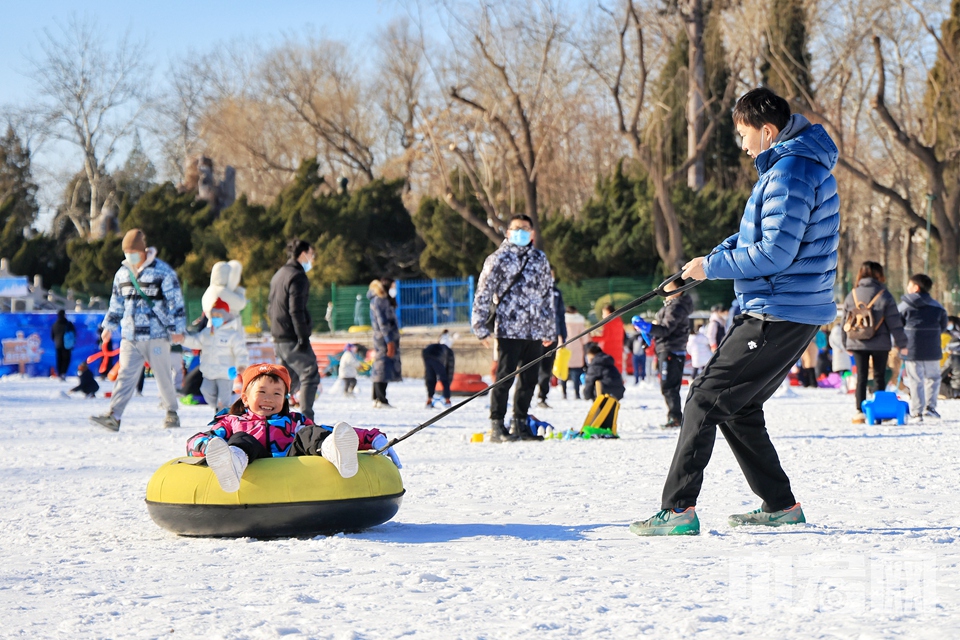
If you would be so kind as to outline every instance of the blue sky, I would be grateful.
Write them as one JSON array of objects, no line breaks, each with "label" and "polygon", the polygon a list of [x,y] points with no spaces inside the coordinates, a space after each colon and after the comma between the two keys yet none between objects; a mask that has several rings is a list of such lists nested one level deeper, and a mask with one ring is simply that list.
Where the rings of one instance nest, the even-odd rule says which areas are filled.
[{"label": "blue sky", "polygon": [[216,43],[234,40],[253,40],[266,43],[280,39],[285,34],[302,33],[306,28],[322,29],[328,36],[350,42],[372,41],[378,28],[390,22],[393,17],[406,14],[402,4],[394,0],[277,0],[273,2],[258,2],[250,0],[204,0],[189,2],[174,0],[147,2],[108,0],[93,2],[71,2],[64,0],[20,0],[5,2],[0,21],[0,103],[19,103],[29,99],[32,87],[26,55],[39,55],[38,41],[45,28],[57,32],[56,21],[64,22],[73,13],[93,19],[108,33],[112,33],[111,41],[128,29],[134,38],[147,38],[149,53],[157,70],[165,68],[169,60],[185,54],[188,50],[207,51]]},{"label": "blue sky", "polygon": [[[208,52],[219,43],[239,41],[267,44],[281,40],[285,36],[321,31],[327,36],[354,44],[362,51],[366,43],[372,44],[378,30],[396,17],[406,15],[404,4],[398,0],[277,0],[273,2],[258,2],[250,0],[204,0],[189,2],[174,0],[147,2],[108,0],[93,2],[71,2],[64,0],[11,0],[4,3],[0,19],[0,105],[25,105],[31,100],[36,88],[31,78],[28,57],[39,58],[42,53],[39,43],[45,29],[59,35],[58,23],[65,24],[72,15],[95,22],[103,31],[106,42],[113,43],[127,30],[134,40],[146,39],[148,57],[158,81],[171,60],[182,57],[190,51]],[[52,218],[52,207],[58,201],[65,176],[80,168],[80,156],[77,147],[63,142],[45,144],[34,157],[34,174],[40,185],[41,214],[37,226],[44,230]],[[120,150],[112,163],[122,162],[126,154]]]}]

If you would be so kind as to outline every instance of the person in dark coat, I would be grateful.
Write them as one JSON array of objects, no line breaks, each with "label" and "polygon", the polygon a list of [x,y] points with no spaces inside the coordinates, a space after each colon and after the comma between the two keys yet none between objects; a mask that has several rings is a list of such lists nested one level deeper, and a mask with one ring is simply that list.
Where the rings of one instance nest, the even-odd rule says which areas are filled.
[{"label": "person in dark coat", "polygon": [[445,330],[438,343],[430,344],[422,350],[427,394],[426,407],[433,407],[433,398],[438,381],[441,385],[445,408],[451,406],[451,388],[455,367],[455,356],[451,346],[452,341],[447,330]]},{"label": "person in dark coat", "polygon": [[[689,334],[689,316],[693,310],[693,302],[689,296],[682,292],[665,297],[663,308],[658,312],[653,325],[635,316],[634,325],[648,343],[655,339],[655,348],[659,365],[661,390],[668,409],[667,421],[665,427],[675,428],[681,426],[682,417],[680,392],[686,355],[686,347]],[[671,291],[679,287],[675,281],[665,285],[665,291]]]},{"label": "person in dark coat", "polygon": [[854,288],[847,296],[844,303],[844,319],[856,306],[857,302],[867,305],[876,298],[870,309],[876,333],[868,340],[860,340],[849,338],[845,329],[842,335],[844,347],[854,358],[857,371],[856,400],[856,412],[852,423],[865,423],[865,418],[862,412],[862,403],[866,398],[870,366],[872,361],[876,389],[882,391],[886,389],[886,377],[887,361],[891,346],[891,338],[898,349],[904,350],[907,346],[907,338],[900,313],[893,297],[885,287],[884,266],[872,261],[865,261],[859,269]]},{"label": "person in dark coat", "polygon": [[68,373],[72,354],[72,350],[76,341],[76,332],[74,324],[66,318],[65,311],[61,309],[57,313],[57,319],[52,326],[50,336],[54,343],[56,350],[56,372],[61,381],[65,381]]},{"label": "person in dark coat", "polygon": [[79,384],[70,390],[71,393],[78,392],[82,392],[86,398],[94,398],[100,387],[96,381],[93,373],[86,363],[81,363],[78,367]]},{"label": "person in dark coat", "polygon": [[386,396],[387,385],[391,382],[398,382],[402,380],[401,361],[399,347],[400,337],[399,326],[395,311],[397,304],[395,297],[389,293],[394,281],[390,278],[382,278],[371,282],[367,295],[370,302],[370,315],[376,353],[372,369],[374,408],[391,408]]},{"label": "person in dark coat", "polygon": [[946,394],[947,397],[953,399],[960,398],[960,317],[954,316],[948,316],[948,323],[946,331],[949,336],[949,341],[946,346],[948,358],[943,367],[941,374],[941,383],[949,386],[949,390]]},{"label": "person in dark coat", "polygon": [[609,395],[618,400],[622,399],[625,391],[622,376],[616,368],[613,358],[604,352],[601,346],[596,343],[592,343],[588,346],[586,355],[587,367],[583,389],[584,398],[593,401],[596,397],[596,382],[601,381],[601,393]]},{"label": "person in dark coat", "polygon": [[275,353],[279,362],[288,370],[291,378],[290,395],[296,394],[299,390],[299,403],[301,412],[310,419],[314,419],[313,407],[320,382],[320,374],[316,356],[311,345],[312,322],[308,307],[310,283],[307,274],[312,267],[315,252],[311,245],[305,241],[294,238],[287,245],[288,261],[271,278],[269,298],[269,314]]},{"label": "person in dark coat", "polygon": [[948,327],[948,317],[944,308],[929,293],[933,285],[931,278],[925,274],[914,274],[909,280],[907,292],[902,298],[898,309],[902,317],[907,338],[907,352],[903,356],[910,397],[911,417],[919,421],[925,417],[939,420],[940,416],[936,409],[940,386],[941,335]]},{"label": "person in dark coat", "polygon": [[[554,310],[556,316],[557,336],[555,340],[545,347],[545,352],[565,343],[567,338],[567,329],[565,319],[565,312],[566,308],[561,291],[556,285],[556,275],[555,270],[551,269],[551,275],[554,279],[552,290]],[[539,386],[538,397],[538,408],[550,408],[546,401],[550,388],[550,384],[553,373],[553,367],[556,357],[556,352],[540,361],[538,381]]]}]

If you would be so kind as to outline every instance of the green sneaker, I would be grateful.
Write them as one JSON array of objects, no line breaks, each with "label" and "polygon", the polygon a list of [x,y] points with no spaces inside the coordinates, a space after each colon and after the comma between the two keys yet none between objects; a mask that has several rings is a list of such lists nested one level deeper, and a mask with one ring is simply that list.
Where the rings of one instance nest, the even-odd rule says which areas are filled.
[{"label": "green sneaker", "polygon": [[690,535],[698,535],[700,531],[699,521],[695,511],[695,507],[690,507],[679,513],[669,509],[660,511],[654,516],[646,520],[634,522],[630,526],[630,532],[640,536]]},{"label": "green sneaker", "polygon": [[784,525],[805,523],[806,521],[800,503],[798,503],[788,509],[769,513],[758,509],[745,514],[737,514],[729,516],[728,523],[733,527],[745,525],[780,526]]}]

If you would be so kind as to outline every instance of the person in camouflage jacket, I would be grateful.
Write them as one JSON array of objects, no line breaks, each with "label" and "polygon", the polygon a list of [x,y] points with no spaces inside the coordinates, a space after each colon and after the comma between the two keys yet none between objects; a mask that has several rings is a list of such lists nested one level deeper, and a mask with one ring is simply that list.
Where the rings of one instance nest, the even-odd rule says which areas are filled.
[{"label": "person in camouflage jacket", "polygon": [[123,411],[132,397],[145,364],[149,363],[154,374],[166,414],[164,428],[180,427],[177,411],[177,396],[173,381],[170,356],[170,345],[182,343],[186,327],[186,316],[181,288],[176,274],[168,264],[158,259],[156,248],[146,246],[146,238],[140,229],[132,229],[123,237],[122,246],[125,258],[114,278],[112,292],[108,311],[103,321],[101,337],[104,343],[109,342],[115,332],[120,331],[119,373],[112,394],[110,413],[100,416],[90,416],[93,423],[118,432]]},{"label": "person in camouflage jacket", "polygon": [[[472,312],[472,329],[485,346],[491,346],[491,337],[496,339],[497,380],[501,379],[541,356],[544,348],[557,338],[556,315],[554,308],[553,279],[546,254],[533,246],[534,232],[531,219],[523,214],[511,219],[507,238],[495,252],[487,257],[478,281]],[[529,407],[537,383],[538,369],[532,367],[519,376],[515,393],[512,430],[508,431],[504,425],[509,385],[493,388],[490,395],[491,440],[498,442],[520,439],[536,439],[526,426]],[[494,313],[492,334],[489,327],[490,315]],[[497,305],[495,311],[490,308],[495,301]]]}]

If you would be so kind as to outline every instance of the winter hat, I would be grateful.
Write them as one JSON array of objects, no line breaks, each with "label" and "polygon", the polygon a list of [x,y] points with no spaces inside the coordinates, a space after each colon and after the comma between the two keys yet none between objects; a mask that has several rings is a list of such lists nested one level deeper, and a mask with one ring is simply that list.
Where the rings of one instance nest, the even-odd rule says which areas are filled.
[{"label": "winter hat", "polygon": [[132,229],[126,233],[122,241],[122,251],[125,253],[142,252],[146,252],[147,248],[145,237],[143,233],[140,229]]},{"label": "winter hat", "polygon": [[229,304],[220,298],[218,297],[210,311],[217,309],[222,309],[225,313],[229,313],[230,309]]},{"label": "winter hat", "polygon": [[245,392],[249,384],[254,380],[262,375],[272,375],[278,377],[284,382],[286,390],[290,390],[291,381],[290,376],[286,368],[280,365],[265,363],[251,365],[246,368],[241,376],[242,382],[242,391]]}]

